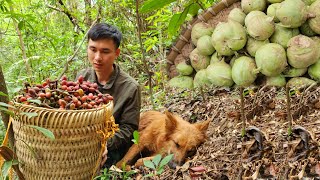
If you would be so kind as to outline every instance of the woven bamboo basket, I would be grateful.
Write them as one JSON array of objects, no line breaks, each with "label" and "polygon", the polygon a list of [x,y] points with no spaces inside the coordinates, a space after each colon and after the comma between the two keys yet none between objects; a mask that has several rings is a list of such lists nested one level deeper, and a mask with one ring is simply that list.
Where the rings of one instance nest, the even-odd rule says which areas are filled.
[{"label": "woven bamboo basket", "polygon": [[167,70],[170,79],[178,75],[178,73],[176,69],[176,65],[183,61],[184,61],[188,64],[190,64],[189,56],[192,51],[195,47],[191,41],[191,33],[192,27],[196,24],[200,22],[204,22],[214,27],[220,22],[226,22],[228,18],[229,13],[232,9],[237,7],[240,8],[240,0],[222,0],[214,4],[203,13],[199,15],[191,21],[187,23],[186,28],[182,29],[181,33],[176,42],[172,47],[167,57]]},{"label": "woven bamboo basket", "polygon": [[[74,179],[78,180],[82,179],[87,180],[91,178],[95,172],[96,166],[100,161],[102,149],[105,143],[99,131],[107,130],[109,136],[113,135],[115,125],[112,116],[113,103],[111,102],[104,107],[100,107],[96,109],[80,110],[64,110],[50,109],[19,104],[16,106],[20,112],[35,112],[39,116],[29,118],[24,114],[12,120],[15,140],[16,153],[19,161],[19,167],[26,179]],[[32,125],[42,127],[51,130],[55,136],[55,140],[51,140],[36,129],[26,125]]]}]

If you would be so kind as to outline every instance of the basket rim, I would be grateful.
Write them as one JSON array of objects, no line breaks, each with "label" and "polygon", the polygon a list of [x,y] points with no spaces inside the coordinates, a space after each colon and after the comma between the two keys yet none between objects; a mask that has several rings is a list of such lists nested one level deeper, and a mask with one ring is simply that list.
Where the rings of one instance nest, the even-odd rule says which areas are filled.
[{"label": "basket rim", "polygon": [[106,104],[105,104],[100,107],[95,108],[91,109],[85,109],[73,110],[59,109],[53,108],[53,109],[42,107],[34,106],[20,103],[16,102],[13,102],[14,107],[19,108],[19,107],[23,107],[32,108],[36,110],[45,110],[51,112],[66,112],[70,113],[81,112],[91,112],[100,111],[100,110],[105,108],[105,106],[106,106],[113,109],[113,100],[111,100]]}]

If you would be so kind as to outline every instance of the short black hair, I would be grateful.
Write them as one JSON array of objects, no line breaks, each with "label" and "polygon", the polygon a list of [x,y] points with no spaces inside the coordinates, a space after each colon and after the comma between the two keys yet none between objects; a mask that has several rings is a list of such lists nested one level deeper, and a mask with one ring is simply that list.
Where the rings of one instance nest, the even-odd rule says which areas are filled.
[{"label": "short black hair", "polygon": [[104,39],[112,39],[114,42],[116,46],[116,48],[119,48],[121,40],[122,40],[122,34],[118,29],[117,27],[110,25],[106,23],[99,23],[95,25],[89,30],[87,37],[88,37],[88,41],[91,39],[93,41]]}]

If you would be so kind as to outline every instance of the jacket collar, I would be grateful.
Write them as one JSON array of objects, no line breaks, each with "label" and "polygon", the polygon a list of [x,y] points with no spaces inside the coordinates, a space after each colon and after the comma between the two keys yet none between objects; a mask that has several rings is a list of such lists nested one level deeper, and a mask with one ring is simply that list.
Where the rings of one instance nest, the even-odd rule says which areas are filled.
[{"label": "jacket collar", "polygon": [[[113,65],[113,71],[108,81],[105,85],[101,85],[98,81],[96,73],[94,71],[94,82],[97,82],[98,85],[104,89],[110,89],[112,87],[120,72],[120,69],[118,65],[114,64]],[[92,69],[93,71],[95,70],[93,69]]]}]

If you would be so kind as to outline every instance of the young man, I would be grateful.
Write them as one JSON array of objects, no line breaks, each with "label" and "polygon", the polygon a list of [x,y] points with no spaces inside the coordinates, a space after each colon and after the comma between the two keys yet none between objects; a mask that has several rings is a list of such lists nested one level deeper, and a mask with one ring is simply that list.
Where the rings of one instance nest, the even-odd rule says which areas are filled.
[{"label": "young man", "polygon": [[133,131],[138,129],[139,117],[140,117],[141,97],[139,85],[135,80],[119,68],[119,66],[114,63],[116,58],[119,56],[120,52],[119,46],[122,38],[121,32],[115,27],[105,23],[98,23],[88,31],[88,45],[87,50],[88,58],[92,66],[92,67],[83,70],[78,73],[77,78],[81,75],[84,76],[84,79],[91,82],[95,82],[98,84],[100,92],[110,94],[114,99],[114,105],[113,114],[116,124],[119,124],[120,131],[119,131],[111,138],[107,142],[107,149],[104,153],[102,163],[106,163],[102,166],[108,168],[122,158],[132,144],[132,137]]}]

